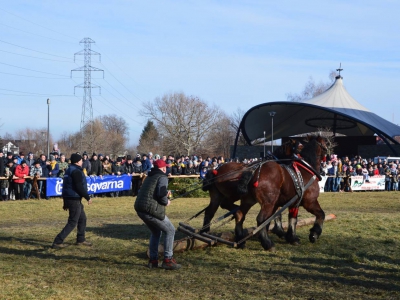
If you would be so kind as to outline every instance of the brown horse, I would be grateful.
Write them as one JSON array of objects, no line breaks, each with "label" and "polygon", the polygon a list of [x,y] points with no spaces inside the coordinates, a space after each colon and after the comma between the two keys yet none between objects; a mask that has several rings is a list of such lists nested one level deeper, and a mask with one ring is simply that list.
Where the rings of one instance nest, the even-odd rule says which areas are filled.
[{"label": "brown horse", "polygon": [[[293,180],[287,169],[275,161],[267,161],[259,164],[254,164],[255,170],[249,171],[249,166],[239,163],[229,163],[222,165],[216,172],[207,172],[207,180],[213,183],[207,186],[210,194],[210,205],[205,209],[204,225],[209,224],[214,216],[219,206],[230,211],[238,207],[234,202],[241,200],[239,209],[235,214],[235,239],[237,243],[243,239],[243,224],[246,215],[252,206],[258,202],[262,208],[257,217],[257,224],[259,225],[272,216],[277,209],[290,201],[297,193]],[[326,146],[324,138],[312,136],[300,153],[308,166],[301,165],[296,163],[297,168],[305,185],[312,179],[314,172],[318,172],[321,160],[326,153]],[[318,182],[314,181],[304,193],[300,204],[309,212],[316,216],[314,226],[310,229],[309,240],[314,243],[321,234],[325,215],[318,202],[319,190]],[[294,244],[299,242],[296,232],[298,205],[296,202],[289,207],[289,227],[285,236],[287,241]],[[274,245],[268,236],[268,225],[259,232],[259,238],[264,249],[269,250],[274,249]],[[238,246],[245,247],[244,242]],[[244,186],[248,190],[239,189]]]}]

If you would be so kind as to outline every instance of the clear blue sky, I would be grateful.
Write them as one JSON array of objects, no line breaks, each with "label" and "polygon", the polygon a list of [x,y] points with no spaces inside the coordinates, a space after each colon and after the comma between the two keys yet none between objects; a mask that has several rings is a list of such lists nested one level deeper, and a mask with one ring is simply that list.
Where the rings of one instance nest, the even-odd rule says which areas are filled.
[{"label": "clear blue sky", "polygon": [[128,122],[130,130],[130,144],[136,144],[146,121],[138,115],[143,103],[169,92],[181,92],[199,97],[211,104],[217,104],[230,115],[239,108],[245,111],[261,103],[286,100],[286,93],[300,93],[311,75],[316,82],[328,80],[328,74],[342,63],[344,84],[348,92],[365,107],[396,124],[400,123],[399,85],[400,73],[400,1],[158,1],[26,1],[14,0],[5,2],[0,9],[0,125],[0,135],[28,127],[37,128],[47,127],[47,98],[51,99],[51,132],[56,139],[65,131],[72,133],[79,130],[83,90],[78,88],[74,97],[74,86],[83,82],[83,72],[75,72],[70,80],[70,70],[83,65],[82,56],[74,64],[73,55],[84,48],[78,42],[85,37],[90,37],[97,43],[91,48],[101,54],[101,64],[96,56],[92,56],[92,66],[105,70],[105,79],[98,73],[92,73],[93,83],[101,86],[101,97],[96,89],[92,91],[94,115],[118,114]]}]

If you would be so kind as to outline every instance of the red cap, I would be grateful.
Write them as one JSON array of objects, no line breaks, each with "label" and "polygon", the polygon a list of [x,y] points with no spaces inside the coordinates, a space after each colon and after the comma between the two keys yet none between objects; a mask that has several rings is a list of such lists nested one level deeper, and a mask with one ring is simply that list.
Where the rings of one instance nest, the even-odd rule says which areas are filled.
[{"label": "red cap", "polygon": [[153,162],[154,167],[159,168],[167,167],[166,166],[166,162],[164,160],[160,159],[157,160]]}]

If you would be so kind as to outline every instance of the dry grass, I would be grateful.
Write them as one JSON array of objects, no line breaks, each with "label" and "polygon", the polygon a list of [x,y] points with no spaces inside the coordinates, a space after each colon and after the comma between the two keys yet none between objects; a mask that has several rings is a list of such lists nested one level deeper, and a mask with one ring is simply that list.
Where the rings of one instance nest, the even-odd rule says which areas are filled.
[{"label": "dry grass", "polygon": [[[177,254],[176,258],[184,267],[178,271],[150,270],[145,267],[147,260],[145,253],[150,233],[133,211],[133,198],[96,198],[93,205],[85,207],[88,218],[87,238],[95,244],[90,249],[73,246],[75,231],[66,240],[72,245],[62,250],[54,250],[50,248],[53,239],[65,224],[67,213],[61,209],[62,199],[0,202],[0,299],[209,299],[395,299],[400,299],[400,225],[399,221],[400,205],[399,194],[394,192],[362,192],[350,194],[329,193],[321,195],[320,202],[326,213],[337,214],[337,220],[324,223],[324,231],[319,241],[314,244],[308,243],[308,231],[311,225],[297,230],[303,244],[296,247],[288,245],[274,236],[277,251],[272,253],[264,251],[257,240],[249,241],[245,250],[237,250],[222,246]],[[176,200],[168,209],[168,215],[175,225],[197,212],[207,204],[207,199],[192,198]],[[249,212],[245,227],[254,226],[258,207]],[[306,218],[311,216],[301,208],[299,218]],[[232,230],[233,222],[220,230]],[[200,226],[201,218],[192,223]],[[177,238],[183,237],[177,232]]]}]

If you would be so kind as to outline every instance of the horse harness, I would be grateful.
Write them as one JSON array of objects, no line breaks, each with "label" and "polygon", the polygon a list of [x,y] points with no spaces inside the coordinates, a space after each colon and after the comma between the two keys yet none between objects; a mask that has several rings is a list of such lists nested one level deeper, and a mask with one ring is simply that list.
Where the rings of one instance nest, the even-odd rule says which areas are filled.
[{"label": "horse harness", "polygon": [[295,189],[299,199],[297,206],[299,206],[304,194],[305,189],[304,188],[304,182],[303,178],[299,169],[295,163],[291,164],[293,165],[288,165],[284,164],[280,166],[284,168],[285,168],[291,177],[294,184]]}]

